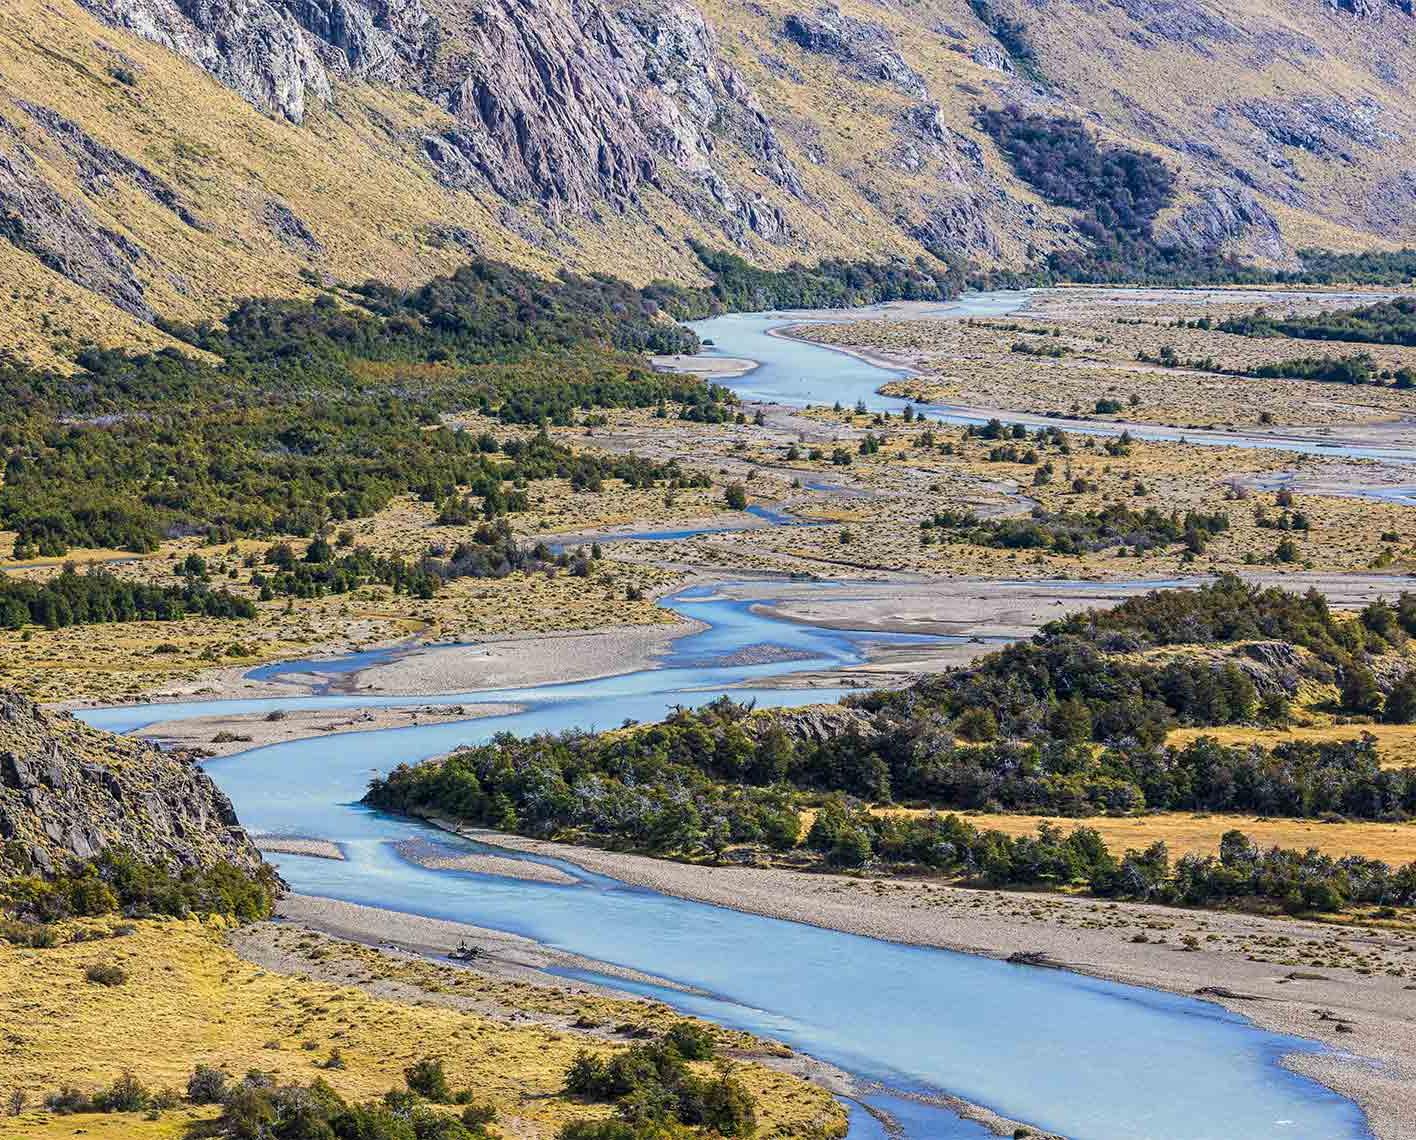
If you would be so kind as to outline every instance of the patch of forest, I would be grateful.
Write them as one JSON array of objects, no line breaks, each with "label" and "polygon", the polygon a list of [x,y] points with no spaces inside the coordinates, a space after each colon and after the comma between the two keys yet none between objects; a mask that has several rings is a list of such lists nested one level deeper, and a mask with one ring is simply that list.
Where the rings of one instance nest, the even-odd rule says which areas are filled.
[{"label": "patch of forest", "polygon": [[[1034,638],[901,689],[848,698],[845,723],[826,732],[796,732],[794,713],[759,713],[726,698],[657,723],[597,735],[580,733],[499,739],[435,763],[402,767],[372,782],[365,802],[390,810],[448,815],[485,826],[544,837],[565,836],[670,854],[719,856],[739,843],[790,853],[804,847],[839,865],[914,864],[988,882],[1048,882],[1059,865],[1072,867],[1059,881],[1088,883],[1097,893],[1196,900],[1229,890],[1318,907],[1350,901],[1416,902],[1416,871],[1290,852],[1250,859],[1249,887],[1214,885],[1230,873],[1220,864],[1171,865],[1153,854],[1147,890],[1134,886],[1147,864],[1113,857],[1096,836],[1012,840],[937,813],[955,809],[1072,815],[1184,810],[1301,817],[1403,820],[1416,813],[1416,768],[1383,768],[1371,737],[1343,742],[1229,746],[1205,736],[1179,747],[1164,743],[1174,727],[1287,723],[1291,696],[1304,679],[1333,684],[1347,713],[1406,723],[1416,719],[1416,673],[1382,686],[1371,666],[1416,632],[1416,594],[1372,604],[1353,621],[1332,616],[1322,596],[1253,587],[1229,576],[1195,591],[1163,590],[1049,625]],[[865,803],[925,806],[936,812],[885,816],[865,810]],[[803,840],[800,812],[824,795],[827,805]],[[1047,851],[1048,873],[1038,872],[1039,842]],[[1086,859],[1067,863],[1080,844]],[[1185,653],[1148,653],[1182,645]]]},{"label": "patch of forest", "polygon": [[666,282],[655,282],[644,291],[667,310],[684,319],[700,318],[722,311],[756,311],[772,309],[844,308],[897,300],[943,301],[956,297],[963,289],[965,276],[962,264],[922,257],[882,261],[827,259],[809,267],[795,262],[778,271],[759,268],[731,251],[711,249],[691,240],[690,244],[711,281],[706,288],[689,288]]},{"label": "patch of forest", "polygon": [[1158,215],[1177,200],[1177,173],[1155,154],[1103,141],[1078,119],[1032,113],[1011,104],[1001,108],[980,108],[976,120],[1006,157],[1017,175],[1050,203],[1076,210],[1075,227],[1085,243],[1084,249],[1053,251],[1039,264],[1026,271],[973,271],[968,283],[985,288],[1023,287],[1061,282],[1175,285],[1198,284],[1320,283],[1395,284],[1416,280],[1416,250],[1351,254],[1315,249],[1300,250],[1298,269],[1276,269],[1248,264],[1219,250],[1197,250],[1164,240],[1154,229]]},{"label": "patch of forest", "polygon": [[639,352],[693,350],[697,338],[668,319],[645,293],[613,280],[566,277],[553,283],[495,263],[477,262],[417,289],[399,292],[375,283],[309,300],[242,301],[220,324],[167,328],[185,341],[222,357],[216,365],[172,349],[139,355],[93,348],[79,353],[75,375],[38,371],[13,361],[0,365],[0,398],[9,413],[0,431],[5,466],[0,495],[0,528],[17,531],[16,557],[61,555],[74,545],[150,552],[166,537],[196,533],[221,542],[240,535],[313,534],[329,524],[370,515],[402,493],[442,502],[470,485],[479,510],[494,516],[517,508],[516,483],[560,473],[589,486],[611,477],[673,481],[683,474],[633,460],[596,460],[550,444],[492,443],[443,424],[444,414],[473,409],[517,424],[568,424],[588,408],[657,406],[691,418],[721,418],[727,391],[694,378],[653,372]]},{"label": "patch of forest", "polygon": [[[1277,316],[1261,308],[1252,313],[1220,321],[1213,326],[1220,331],[1252,337],[1270,338],[1283,337],[1299,339],[1416,346],[1416,298],[1401,297],[1348,309],[1340,309],[1305,315],[1292,314]],[[1411,253],[1412,260],[1416,262],[1416,253]]]}]

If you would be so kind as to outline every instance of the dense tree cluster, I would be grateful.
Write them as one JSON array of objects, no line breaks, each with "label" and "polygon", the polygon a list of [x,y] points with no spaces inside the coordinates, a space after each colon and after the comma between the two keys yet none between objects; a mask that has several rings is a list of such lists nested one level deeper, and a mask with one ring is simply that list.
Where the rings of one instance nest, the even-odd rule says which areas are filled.
[{"label": "dense tree cluster", "polygon": [[1026,518],[979,520],[966,513],[926,519],[920,527],[932,541],[955,541],[994,548],[1047,550],[1066,555],[1125,547],[1141,552],[1184,541],[1195,554],[1203,550],[1208,539],[1229,529],[1229,517],[1223,512],[1164,512],[1152,507],[1138,513],[1118,503],[1088,512],[1053,512],[1038,507]]},{"label": "dense tree cluster", "polygon": [[67,566],[59,575],[42,581],[18,579],[0,574],[0,628],[18,629],[30,623],[53,629],[74,625],[112,622],[178,620],[191,615],[224,618],[249,618],[255,615],[255,607],[249,600],[198,582],[176,586],[159,586],[121,579],[104,570],[90,570],[81,574]]},{"label": "dense tree cluster", "polygon": [[1038,59],[1024,23],[1002,11],[990,0],[969,0],[969,7],[1000,44],[1018,69],[1026,75],[1036,80],[1042,80]]},{"label": "dense tree cluster", "polygon": [[1380,861],[1357,856],[1340,858],[1276,847],[1261,850],[1237,829],[1224,833],[1217,855],[1188,854],[1173,862],[1164,842],[1116,855],[1093,827],[1077,827],[1066,833],[1056,824],[1041,823],[1034,835],[1010,836],[996,830],[983,830],[955,815],[879,815],[838,797],[828,801],[819,812],[805,843],[837,867],[858,867],[875,858],[894,865],[921,866],[985,886],[1082,887],[1102,897],[1202,906],[1219,906],[1242,899],[1262,899],[1292,911],[1335,911],[1352,904],[1404,906],[1416,904],[1416,863],[1394,869]]},{"label": "dense tree cluster", "polygon": [[[741,707],[723,699],[698,712],[680,710],[662,724],[606,737],[574,732],[520,739],[504,734],[487,745],[457,751],[440,763],[399,767],[386,778],[373,780],[364,800],[375,806],[409,813],[442,812],[503,830],[544,835],[571,828],[604,841],[663,851],[693,850],[706,845],[719,851],[734,843],[764,843],[785,850],[797,844],[800,825],[794,798],[777,767],[792,755],[791,742],[782,734],[760,746],[744,725]],[[735,772],[731,785],[722,779],[726,772]]]},{"label": "dense tree cluster", "polygon": [[1100,142],[1080,121],[1027,113],[1017,106],[979,111],[979,123],[1006,153],[1018,175],[1050,202],[1083,211],[1088,225],[1101,232],[1090,235],[1101,239],[1117,233],[1146,237],[1155,218],[1174,196],[1176,174],[1155,156]]},{"label": "dense tree cluster", "polygon": [[1262,364],[1255,367],[1251,374],[1260,378],[1291,378],[1350,384],[1363,384],[1379,381],[1379,373],[1374,360],[1368,353],[1354,355],[1309,357]]},{"label": "dense tree cluster", "polygon": [[[1302,271],[1278,271],[1248,265],[1218,250],[1199,251],[1160,241],[1154,231],[1155,218],[1176,199],[1176,173],[1154,154],[1100,141],[1080,120],[1030,113],[1016,106],[979,110],[978,121],[1007,157],[1017,174],[1049,202],[1079,211],[1075,226],[1088,245],[1084,250],[1058,250],[1032,270],[975,273],[971,285],[994,288],[1022,287],[1064,281],[1176,284],[1233,283],[1329,279],[1335,274],[1377,272],[1377,266],[1343,260],[1343,256],[1309,250]],[[1389,263],[1380,272],[1412,275],[1410,255],[1400,263]]]},{"label": "dense tree cluster", "polygon": [[[684,1125],[712,1136],[735,1137],[750,1136],[757,1126],[753,1097],[727,1066],[720,1066],[712,1077],[700,1077],[691,1071],[688,1062],[713,1060],[716,1051],[709,1031],[691,1022],[675,1024],[660,1040],[632,1047],[605,1060],[584,1050],[578,1053],[565,1075],[565,1092],[592,1100],[612,1103],[631,1137],[643,1126]],[[597,1132],[586,1133],[572,1125],[561,1137],[600,1136]]]},{"label": "dense tree cluster", "polygon": [[1311,248],[1299,249],[1300,270],[1280,271],[1276,280],[1319,284],[1340,283],[1378,285],[1400,285],[1416,280],[1416,250],[1408,248],[1397,251],[1338,252]]},{"label": "dense tree cluster", "polygon": [[[569,453],[489,457],[470,434],[440,425],[444,413],[476,409],[508,422],[568,424],[589,407],[676,405],[682,415],[701,419],[729,393],[692,377],[651,372],[638,351],[693,349],[696,337],[664,318],[647,294],[608,279],[547,281],[491,263],[480,262],[406,294],[374,283],[347,292],[344,303],[325,293],[315,300],[244,301],[219,325],[169,327],[170,332],[223,359],[215,364],[171,349],[138,355],[93,348],[80,353],[73,376],[0,363],[0,399],[10,413],[0,431],[5,476],[0,487],[0,528],[17,531],[17,554],[60,555],[73,544],[150,552],[166,536],[196,532],[223,539],[239,534],[311,534],[330,521],[366,516],[402,492],[442,498],[452,487],[527,476],[527,465],[571,466]],[[581,458],[586,483],[609,476],[613,463]]]},{"label": "dense tree cluster", "polygon": [[[1321,595],[1256,588],[1227,576],[1195,591],[1163,590],[1051,624],[1036,637],[902,689],[851,697],[841,723],[830,732],[798,732],[791,712],[760,713],[723,697],[698,710],[679,710],[661,723],[597,735],[574,733],[520,739],[507,735],[435,763],[403,767],[371,783],[366,802],[395,811],[444,814],[538,836],[570,835],[660,852],[719,855],[736,843],[790,851],[801,842],[800,811],[826,795],[804,844],[835,864],[858,866],[872,860],[928,866],[970,877],[998,877],[982,868],[1001,859],[1022,869],[1015,881],[1046,882],[1055,872],[1036,870],[1042,849],[992,834],[958,833],[959,823],[928,814],[872,815],[857,804],[895,802],[958,809],[1080,815],[1168,810],[1399,820],[1416,815],[1416,768],[1383,767],[1371,735],[1345,741],[1228,746],[1203,736],[1179,747],[1164,744],[1171,728],[1285,721],[1289,693],[1303,678],[1338,684],[1342,704],[1352,711],[1404,722],[1416,719],[1416,675],[1407,675],[1383,693],[1368,662],[1416,633],[1416,594],[1369,605],[1354,621],[1334,618]],[[1283,853],[1265,858],[1239,891],[1315,904],[1307,880],[1331,882],[1342,899],[1366,900],[1387,891],[1387,871],[1377,865]],[[1068,882],[1085,881],[1102,893],[1131,894],[1132,871],[1113,861],[1084,834],[1066,846]],[[1227,872],[1218,865],[1182,861],[1174,870],[1176,899],[1223,896]],[[1225,648],[1224,653],[1173,650],[1183,646]]]},{"label": "dense tree cluster", "polygon": [[[278,882],[273,871],[264,864],[253,873],[222,862],[206,868],[187,868],[176,872],[143,860],[131,851],[111,849],[62,873],[43,877],[23,874],[0,881],[0,910],[21,921],[45,923],[75,916],[94,916],[118,912],[132,916],[159,914],[178,917],[222,915],[250,922],[270,916]],[[22,868],[28,861],[22,849],[5,850],[6,862]]]},{"label": "dense tree cluster", "polygon": [[[470,1092],[448,1093],[440,1061],[424,1058],[408,1068],[408,1089],[391,1089],[375,1102],[349,1103],[320,1077],[307,1084],[281,1084],[274,1073],[252,1068],[240,1080],[232,1080],[220,1069],[198,1063],[188,1081],[185,1097],[173,1090],[151,1091],[127,1071],[109,1086],[92,1094],[68,1085],[45,1098],[46,1107],[58,1115],[93,1112],[159,1112],[182,1105],[221,1105],[221,1115],[203,1133],[238,1140],[483,1140],[492,1135],[486,1128],[497,1116],[492,1105],[475,1103]],[[442,1096],[431,1096],[413,1085],[431,1076],[443,1077]],[[323,1064],[328,1068],[343,1068],[343,1062],[337,1049]],[[434,1104],[464,1106],[458,1114],[437,1108]]]},{"label": "dense tree cluster", "polygon": [[963,272],[957,265],[923,258],[875,262],[828,259],[810,267],[795,262],[780,270],[760,269],[733,252],[711,249],[693,242],[695,254],[713,280],[706,290],[689,289],[661,281],[650,286],[644,292],[683,318],[708,316],[711,312],[811,308],[841,308],[894,300],[944,300],[957,296],[963,286]]},{"label": "dense tree cluster", "polygon": [[1366,652],[1382,653],[1416,631],[1416,594],[1402,593],[1394,605],[1378,599],[1363,610],[1357,623],[1335,619],[1322,594],[1315,589],[1299,594],[1276,587],[1263,588],[1243,582],[1237,575],[1227,574],[1195,590],[1159,590],[1128,599],[1113,608],[1084,611],[1042,628],[1040,640],[1071,632],[1094,638],[1104,633],[1130,638],[1144,645],[1209,645],[1254,640],[1284,641],[1310,650],[1325,661],[1341,665]]},{"label": "dense tree cluster", "polygon": [[1400,297],[1350,309],[1326,311],[1312,314],[1276,316],[1261,308],[1250,314],[1233,317],[1217,323],[1215,327],[1222,331],[1253,337],[1284,337],[1315,340],[1416,346],[1416,298]]}]

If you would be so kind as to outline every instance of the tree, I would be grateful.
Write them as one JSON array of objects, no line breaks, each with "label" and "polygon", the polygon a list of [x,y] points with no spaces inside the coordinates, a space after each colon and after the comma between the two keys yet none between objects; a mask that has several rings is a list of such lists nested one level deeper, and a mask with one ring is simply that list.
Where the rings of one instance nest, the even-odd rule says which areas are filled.
[{"label": "tree", "polygon": [[741,511],[746,509],[748,502],[746,488],[740,483],[732,483],[724,490],[724,502],[729,509]]},{"label": "tree", "polygon": [[441,1061],[433,1058],[422,1058],[405,1068],[404,1073],[407,1085],[410,1090],[438,1103],[447,1103],[451,1101],[451,1093],[443,1066]]},{"label": "tree", "polygon": [[1408,672],[1395,683],[1384,704],[1382,719],[1388,723],[1407,724],[1416,721],[1416,670]]},{"label": "tree", "polygon": [[1343,707],[1353,712],[1374,715],[1382,709],[1382,694],[1372,670],[1364,666],[1354,664],[1346,670],[1341,691],[1341,699]]},{"label": "tree", "polygon": [[873,853],[873,849],[870,835],[865,829],[853,824],[848,824],[839,830],[828,854],[828,861],[835,866],[858,868],[868,863]]},{"label": "tree", "polygon": [[988,708],[977,706],[966,709],[955,722],[955,730],[964,739],[975,742],[985,742],[995,740],[998,735],[998,724],[994,713]]}]

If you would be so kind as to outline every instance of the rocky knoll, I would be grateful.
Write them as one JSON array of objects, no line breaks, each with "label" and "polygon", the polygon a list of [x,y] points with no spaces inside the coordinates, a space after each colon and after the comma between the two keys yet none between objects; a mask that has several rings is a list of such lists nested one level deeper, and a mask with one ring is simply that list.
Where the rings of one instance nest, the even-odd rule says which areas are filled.
[{"label": "rocky knoll", "polygon": [[261,857],[238,822],[229,800],[202,770],[147,743],[90,729],[67,714],[50,714],[14,692],[0,691],[0,876],[30,868],[47,874],[112,847],[126,848],[147,861],[176,869],[227,862],[249,870],[260,866]]}]

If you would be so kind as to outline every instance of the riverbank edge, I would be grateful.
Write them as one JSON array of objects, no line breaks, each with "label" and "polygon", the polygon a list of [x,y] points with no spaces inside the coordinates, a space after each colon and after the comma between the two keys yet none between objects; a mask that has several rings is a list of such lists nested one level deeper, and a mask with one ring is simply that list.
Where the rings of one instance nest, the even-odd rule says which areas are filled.
[{"label": "riverbank edge", "polygon": [[[960,404],[947,404],[950,414],[983,422],[995,418],[1036,428],[1056,427],[1060,429],[1115,436],[1126,432],[1171,431],[1182,433],[1180,439],[1160,442],[1190,442],[1210,438],[1221,440],[1233,430],[1190,427],[1158,421],[1128,420],[1102,420],[1083,417],[1057,416],[1021,409],[989,408]],[[900,380],[927,378],[916,362],[903,355],[879,349],[840,345],[812,338],[808,333],[813,326],[833,323],[812,318],[767,329],[764,335],[794,341],[850,356],[881,369],[900,374],[874,389],[876,395],[889,396],[882,388]],[[1283,424],[1270,429],[1246,428],[1242,435],[1265,440],[1265,449],[1283,451],[1285,443],[1297,448],[1350,447],[1378,449],[1389,446],[1379,440],[1339,443],[1331,434],[1331,429],[1319,424]],[[1379,419],[1360,425],[1348,425],[1358,429],[1376,430],[1409,427],[1416,419],[1409,415]],[[889,397],[921,406],[926,417],[932,405],[918,402],[904,396]],[[1396,457],[1373,457],[1373,462],[1386,464],[1404,462]],[[1224,444],[1241,449],[1243,444]],[[1015,313],[1026,314],[1026,306]],[[1294,455],[1306,454],[1295,449]]]},{"label": "riverbank edge", "polygon": [[[629,885],[692,901],[859,936],[1004,960],[1031,945],[1022,945],[999,924],[990,945],[941,937],[912,937],[897,920],[888,933],[863,921],[835,921],[812,909],[805,892],[792,889],[792,880],[831,881],[850,877],[765,868],[717,868],[467,827],[440,816],[418,816],[431,825],[475,842],[529,854],[555,857],[592,873],[607,875]],[[1392,1044],[1373,1050],[1370,1036],[1363,1042],[1364,1055],[1341,1049],[1302,1030],[1273,999],[1255,997],[1228,986],[1247,987],[1251,981],[1239,970],[1221,968],[1239,962],[1210,961],[1209,966],[1220,967],[1208,982],[1216,991],[1197,996],[1195,986],[1167,982],[1163,975],[1143,967],[1121,942],[1111,962],[1098,963],[1056,960],[1056,968],[1115,983],[1141,987],[1218,1005],[1262,1030],[1313,1042],[1321,1052],[1289,1052],[1278,1059],[1282,1066],[1355,1103],[1375,1140],[1409,1140],[1416,1117],[1416,1089],[1409,1086],[1416,1069],[1416,1035],[1403,1051]],[[783,879],[769,896],[714,889],[703,880],[704,872],[741,871]],[[1393,1104],[1385,1075],[1393,1082],[1406,1082],[1410,1093],[1407,1105]],[[1116,904],[1124,908],[1150,914],[1189,913],[1149,904]],[[1055,899],[1022,892],[1009,892],[1010,897]],[[1050,932],[1040,929],[1029,934],[1035,944]],[[987,1115],[998,1116],[990,1108],[972,1106]],[[938,889],[978,894],[962,887]],[[1215,918],[1227,912],[1201,912]]]},{"label": "riverbank edge", "polygon": [[[278,902],[272,922],[301,928],[395,955],[416,955],[446,965],[454,948],[470,940],[484,952],[458,965],[490,976],[572,993],[586,991],[633,1001],[664,1001],[615,987],[615,979],[659,986],[693,995],[703,991],[629,968],[553,948],[525,936],[479,925],[403,912],[390,908],[297,893],[288,895]],[[787,1055],[777,1056],[768,1051],[750,1057],[754,1062],[790,1073],[815,1084],[839,1099],[852,1101],[890,1128],[888,1117],[865,1100],[878,1094],[914,1100],[944,1108],[1005,1138],[1024,1128],[1031,1140],[1067,1140],[1061,1136],[952,1095],[922,1096],[864,1081],[836,1065],[794,1047],[784,1046]],[[268,968],[277,968],[269,958],[251,954],[252,939],[239,933],[232,940],[233,948],[246,959]],[[769,1045],[781,1045],[770,1038],[750,1034]],[[560,978],[552,970],[576,971]],[[451,833],[452,826],[427,821]]]}]

